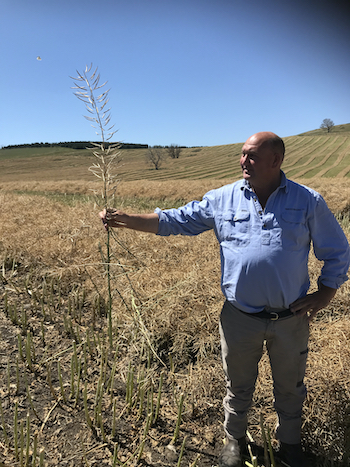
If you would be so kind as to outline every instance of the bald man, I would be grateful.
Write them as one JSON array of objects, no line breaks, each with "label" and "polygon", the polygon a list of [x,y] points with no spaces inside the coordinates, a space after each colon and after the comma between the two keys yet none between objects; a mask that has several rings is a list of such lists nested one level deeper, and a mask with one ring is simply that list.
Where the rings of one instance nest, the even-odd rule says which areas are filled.
[{"label": "bald man", "polygon": [[[272,132],[260,132],[250,137],[243,146],[240,161],[244,179],[207,193],[200,202],[194,201],[181,208],[161,211],[158,207],[152,214],[126,214],[118,210],[102,211],[100,215],[105,227],[122,227],[163,235],[196,235],[213,228],[219,243],[222,267],[221,288],[226,299],[220,317],[220,332],[223,366],[226,377],[227,392],[224,401],[226,443],[219,457],[219,467],[242,467],[246,448],[247,413],[251,405],[260,360],[265,344],[269,355],[274,385],[274,405],[278,418],[276,437],[280,442],[279,457],[290,467],[307,466],[301,444],[301,425],[302,407],[306,393],[304,378],[308,350],[309,322],[319,310],[327,306],[339,287],[346,281],[350,260],[350,251],[346,237],[321,196],[311,189],[288,180],[281,170],[285,150],[284,141]],[[308,257],[311,241],[317,258],[324,263],[318,282],[318,291],[309,294]]]}]

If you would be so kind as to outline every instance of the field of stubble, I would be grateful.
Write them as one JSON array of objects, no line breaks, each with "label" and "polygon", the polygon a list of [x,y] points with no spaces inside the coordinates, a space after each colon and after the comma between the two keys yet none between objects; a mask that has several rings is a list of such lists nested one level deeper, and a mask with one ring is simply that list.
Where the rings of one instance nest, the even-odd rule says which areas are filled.
[{"label": "field of stubble", "polygon": [[[55,182],[1,182],[0,239],[1,294],[0,315],[0,398],[1,402],[0,439],[0,462],[7,466],[121,466],[215,466],[223,437],[223,412],[221,404],[225,388],[219,350],[218,319],[223,301],[219,283],[220,269],[218,247],[213,233],[209,232],[194,238],[178,237],[162,238],[149,234],[119,230],[113,239],[113,341],[107,336],[106,303],[106,275],[103,263],[106,235],[97,216],[98,210],[85,181]],[[313,466],[348,466],[350,456],[350,406],[349,402],[350,340],[349,286],[346,282],[328,308],[321,312],[311,325],[311,340],[306,384],[309,390],[304,411],[303,440]],[[230,180],[179,180],[162,182],[142,181],[122,183],[118,190],[118,205],[128,211],[152,211],[156,207],[168,207],[200,197],[208,190],[223,184]],[[260,415],[272,431],[275,423],[271,380],[268,362],[264,355],[250,417],[250,433],[256,443],[261,445]],[[306,183],[323,194],[334,213],[343,212],[344,228],[348,229],[350,190],[348,179],[314,179]],[[310,272],[313,288],[321,266],[311,254]]]}]

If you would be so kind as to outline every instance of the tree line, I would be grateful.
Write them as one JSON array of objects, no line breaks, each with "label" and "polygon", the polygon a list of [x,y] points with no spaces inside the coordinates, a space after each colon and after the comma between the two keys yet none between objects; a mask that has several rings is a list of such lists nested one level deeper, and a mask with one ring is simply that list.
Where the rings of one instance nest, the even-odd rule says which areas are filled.
[{"label": "tree line", "polygon": [[[107,149],[110,145],[119,144],[120,149],[147,149],[146,161],[157,170],[160,168],[166,157],[174,159],[178,159],[180,156],[182,148],[187,147],[173,144],[166,146],[150,146],[147,144],[121,143],[106,142],[105,146]],[[76,141],[74,142],[47,143],[39,142],[27,144],[10,145],[2,147],[1,149],[43,148],[60,147],[64,147],[72,149],[82,149],[91,148],[93,144],[101,144],[101,142]]]},{"label": "tree line", "polygon": [[[29,148],[37,148],[60,147],[65,147],[73,149],[85,149],[88,147],[92,147],[90,141],[77,141],[73,142],[46,143],[40,142],[26,144],[10,145],[2,147],[2,149]],[[148,144],[119,143],[117,143],[120,144],[120,149],[138,149],[143,148],[147,149],[149,147]],[[109,142],[111,143],[105,143],[106,148],[116,143]],[[95,144],[101,144],[100,140],[99,142],[92,142]]]}]

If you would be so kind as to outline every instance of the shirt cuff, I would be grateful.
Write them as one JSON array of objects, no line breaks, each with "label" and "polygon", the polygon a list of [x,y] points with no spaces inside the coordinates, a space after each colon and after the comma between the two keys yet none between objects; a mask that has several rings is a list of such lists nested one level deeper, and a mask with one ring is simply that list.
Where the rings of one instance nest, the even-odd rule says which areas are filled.
[{"label": "shirt cuff", "polygon": [[320,276],[318,280],[318,285],[321,283],[325,286],[335,289],[339,289],[341,285],[348,280],[348,279],[347,275],[342,275],[338,277],[334,277]]}]

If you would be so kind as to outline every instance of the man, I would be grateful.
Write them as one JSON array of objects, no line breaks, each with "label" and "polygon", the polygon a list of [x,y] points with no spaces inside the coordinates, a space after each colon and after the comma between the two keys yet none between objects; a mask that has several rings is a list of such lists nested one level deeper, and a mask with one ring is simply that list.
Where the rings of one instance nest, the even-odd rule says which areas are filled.
[{"label": "man", "polygon": [[[250,137],[243,146],[240,161],[244,179],[207,193],[201,202],[194,201],[181,208],[162,211],[158,208],[151,214],[126,214],[116,210],[102,211],[100,216],[106,227],[123,227],[165,235],[175,234],[194,235],[213,228],[220,245],[222,270],[221,285],[226,300],[221,313],[220,330],[223,363],[227,384],[227,393],[224,400],[226,443],[219,457],[219,467],[236,467],[242,465],[242,455],[246,449],[247,413],[251,403],[257,376],[257,370],[265,342],[269,354],[274,384],[274,404],[278,417],[276,436],[280,443],[280,458],[291,467],[302,467],[306,465],[301,445],[301,413],[306,391],[303,381],[308,349],[309,322],[319,310],[326,307],[344,281],[350,264],[350,252],[346,237],[321,196],[312,190],[286,179],[281,169],[285,151],[282,139],[270,132],[260,132]],[[318,281],[318,291],[309,294],[308,257],[311,240],[317,258],[325,263]]]}]

